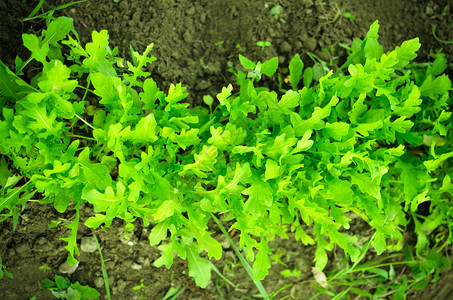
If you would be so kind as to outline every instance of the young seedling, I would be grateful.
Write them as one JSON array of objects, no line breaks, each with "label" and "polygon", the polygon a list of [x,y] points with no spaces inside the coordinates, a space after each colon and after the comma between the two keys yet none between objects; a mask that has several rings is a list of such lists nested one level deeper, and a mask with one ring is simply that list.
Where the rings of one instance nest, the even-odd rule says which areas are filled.
[{"label": "young seedling", "polygon": [[270,47],[272,45],[271,42],[267,41],[259,41],[255,44],[258,46],[263,50],[265,49],[263,48]]},{"label": "young seedling", "polygon": [[344,17],[348,19],[353,23],[355,18],[355,14],[354,16],[353,14],[349,12],[345,12],[343,15]]}]

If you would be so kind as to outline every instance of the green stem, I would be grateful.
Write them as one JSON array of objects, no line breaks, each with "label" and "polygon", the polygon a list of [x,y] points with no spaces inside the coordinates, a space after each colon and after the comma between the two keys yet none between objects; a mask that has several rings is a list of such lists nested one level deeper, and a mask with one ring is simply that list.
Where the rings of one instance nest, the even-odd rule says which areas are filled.
[{"label": "green stem", "polygon": [[74,134],[69,135],[72,137],[81,138],[83,139],[96,141],[96,139],[89,137],[82,136]]},{"label": "green stem", "polygon": [[252,271],[252,269],[246,260],[242,255],[239,250],[235,245],[233,241],[230,237],[226,230],[223,226],[219,219],[215,217],[213,213],[210,213],[211,216],[217,224],[222,232],[227,238],[231,244],[232,247],[242,264],[250,277],[254,283],[265,300],[269,300],[269,297],[263,286],[260,281],[257,281],[253,280]]},{"label": "green stem", "polygon": [[107,299],[111,300],[109,285],[107,272],[106,270],[104,261],[99,242],[96,235],[93,232],[93,236],[97,245],[98,250],[100,255],[101,265],[102,273],[104,281],[106,291]]},{"label": "green stem", "polygon": [[76,117],[88,126],[94,130],[96,128],[94,127],[90,124],[87,122],[81,117],[77,114],[75,114]]}]

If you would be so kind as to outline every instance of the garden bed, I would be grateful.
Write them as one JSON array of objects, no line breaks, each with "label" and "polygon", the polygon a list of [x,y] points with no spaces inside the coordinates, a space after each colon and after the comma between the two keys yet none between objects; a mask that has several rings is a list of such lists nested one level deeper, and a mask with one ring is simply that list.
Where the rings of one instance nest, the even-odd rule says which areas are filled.
[{"label": "garden bed", "polygon": [[[189,94],[186,100],[193,106],[204,105],[202,98],[206,95],[216,96],[223,88],[236,81],[236,76],[229,69],[241,69],[238,54],[255,61],[265,61],[277,56],[283,81],[288,74],[288,64],[295,54],[299,54],[306,66],[313,66],[313,55],[337,68],[346,61],[348,47],[356,37],[363,39],[372,22],[380,20],[379,40],[386,52],[392,50],[406,40],[418,37],[421,45],[416,62],[432,62],[434,58],[431,54],[442,48],[449,65],[445,74],[452,75],[453,46],[439,41],[453,40],[453,15],[447,1],[355,1],[283,1],[272,3],[265,1],[157,1],[152,4],[148,1],[106,0],[84,2],[56,12],[56,16],[64,15],[72,18],[83,45],[91,41],[92,30],[108,29],[111,47],[118,46],[120,55],[131,61],[130,46],[141,54],[151,42],[155,44],[151,54],[158,58],[148,69],[161,91],[168,91],[171,85],[181,82]],[[211,260],[225,279],[214,272],[207,288],[199,288],[189,275],[186,261],[176,257],[171,268],[156,268],[153,264],[161,255],[161,250],[149,244],[148,237],[152,228],[137,221],[132,231],[125,231],[123,220],[115,219],[109,228],[92,230],[82,225],[93,213],[91,204],[81,207],[77,242],[79,246],[95,233],[101,245],[113,299],[161,299],[169,290],[182,291],[178,299],[245,299],[254,297],[258,291],[239,261],[229,241],[211,220],[209,227],[213,238],[220,241],[224,252],[221,260]],[[74,210],[69,209],[60,215],[52,206],[29,202],[21,213],[15,232],[11,218],[0,224],[0,256],[14,279],[4,277],[0,282],[0,298],[5,299],[50,299],[52,294],[41,287],[41,280],[58,274],[68,276],[71,281],[96,288],[105,298],[105,290],[99,253],[80,250],[76,272],[65,273],[64,264],[68,255],[64,242],[58,238],[69,236],[67,225],[75,219]],[[272,268],[262,284],[270,294],[289,284],[276,298],[287,296],[297,299],[308,299],[318,292],[313,270],[316,247],[304,245],[294,240],[294,233],[289,233],[289,239],[276,239],[270,243]],[[38,1],[1,1],[0,27],[2,45],[0,59],[14,71],[14,60],[17,53],[24,61],[30,53],[22,44],[21,33],[38,33],[46,27],[43,19],[21,22],[34,8]],[[453,290],[453,274],[451,268],[441,271],[439,281],[428,285],[424,290],[408,292],[407,299],[447,299]],[[352,218],[350,231],[364,243],[372,238],[374,230],[360,218]],[[343,257],[342,249],[335,247],[329,254],[329,262],[323,273],[331,276]],[[275,75],[260,82],[265,86],[277,90],[280,83]],[[23,78],[27,80],[34,76],[39,65],[31,64]],[[396,276],[410,275],[410,268],[402,266],[394,269]],[[403,237],[406,243],[414,246],[416,238],[412,232],[406,232]],[[63,2],[49,1],[42,8],[47,10]],[[451,244],[441,250],[451,260],[452,250]],[[376,287],[364,284],[360,287],[367,292],[374,293]],[[375,252],[369,252],[363,262],[376,260]],[[257,47],[258,41],[271,42],[269,46]],[[231,233],[232,240],[238,245],[239,235]],[[280,8],[279,14],[275,8],[278,4]]]}]

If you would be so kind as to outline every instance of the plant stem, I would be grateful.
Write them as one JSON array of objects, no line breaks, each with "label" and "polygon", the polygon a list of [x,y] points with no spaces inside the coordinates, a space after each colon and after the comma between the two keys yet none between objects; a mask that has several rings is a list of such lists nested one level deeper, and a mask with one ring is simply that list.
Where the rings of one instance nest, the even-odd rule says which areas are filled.
[{"label": "plant stem", "polygon": [[96,235],[93,232],[93,236],[97,245],[98,250],[100,255],[101,265],[102,273],[104,281],[107,299],[111,300],[109,285],[107,272],[106,270],[104,261],[99,242]]},{"label": "plant stem", "polygon": [[76,117],[88,126],[94,130],[95,128],[81,117],[77,114],[75,114]]},{"label": "plant stem", "polygon": [[230,242],[233,249],[250,277],[254,283],[265,300],[269,300],[269,297],[263,286],[260,281],[257,281],[253,280],[252,271],[252,269],[240,252],[238,248],[235,245],[233,241],[230,237],[218,218],[212,213],[210,213],[211,216],[217,224],[222,232],[227,238]]}]

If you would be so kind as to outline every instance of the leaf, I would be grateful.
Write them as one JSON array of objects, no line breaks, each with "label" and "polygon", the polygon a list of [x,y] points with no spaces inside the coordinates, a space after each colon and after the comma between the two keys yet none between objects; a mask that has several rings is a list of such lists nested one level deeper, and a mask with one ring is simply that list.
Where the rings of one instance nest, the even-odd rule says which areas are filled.
[{"label": "leaf", "polygon": [[262,280],[268,275],[271,264],[270,259],[268,253],[269,249],[265,241],[263,239],[259,244],[259,249],[255,259],[255,262],[253,263],[252,276],[254,281],[258,281]]},{"label": "leaf", "polygon": [[265,169],[266,167],[265,174],[265,181],[276,178],[278,178],[280,174],[280,168],[277,162],[271,159],[267,159],[266,162]]},{"label": "leaf", "polygon": [[423,83],[420,88],[421,95],[424,96],[429,97],[434,100],[435,100],[437,95],[442,95],[451,90],[452,90],[452,83],[448,76],[449,75],[444,74],[443,75],[436,77],[433,79],[431,75],[428,75],[424,82]]},{"label": "leaf", "polygon": [[173,242],[171,243],[159,246],[158,249],[162,251],[163,252],[161,257],[154,261],[154,266],[159,267],[163,265],[165,265],[167,269],[169,269],[173,263],[173,259],[174,253],[173,255],[174,249]]},{"label": "leaf", "polygon": [[136,143],[154,143],[158,138],[156,134],[156,130],[157,124],[155,118],[153,114],[149,114],[145,117],[140,119],[138,123],[133,130],[123,135],[125,140],[131,140]]},{"label": "leaf", "polygon": [[[178,83],[176,86],[172,84],[171,84],[169,89],[168,94],[165,99],[170,105],[173,104],[174,104],[182,100],[188,96],[188,93],[185,93],[186,88],[184,87],[182,87],[181,83]],[[165,109],[167,111],[169,111],[168,105]]]},{"label": "leaf", "polygon": [[99,190],[104,190],[111,185],[112,181],[108,167],[101,163],[92,164],[89,157],[90,155],[90,149],[87,147],[79,154],[78,161],[82,167],[83,173],[85,178],[88,183],[93,183]]},{"label": "leaf", "polygon": [[252,218],[258,218],[264,215],[267,207],[271,207],[273,200],[273,192],[271,187],[268,182],[262,181],[258,176],[252,176],[252,182],[251,186],[243,191],[242,192],[243,195],[248,195],[248,199],[245,203],[244,208],[247,213],[251,214]]},{"label": "leaf", "polygon": [[386,249],[387,251],[387,246],[385,238],[382,232],[378,231],[377,230],[375,238],[373,239],[372,244],[376,251],[378,255],[381,255]]},{"label": "leaf", "polygon": [[239,54],[239,58],[240,62],[245,69],[247,69],[254,70],[256,66],[257,65],[250,60],[243,56],[244,55]]},{"label": "leaf", "polygon": [[336,105],[339,100],[337,96],[333,96],[328,104],[324,108],[316,107],[310,118],[306,120],[302,120],[299,114],[293,112],[290,116],[291,120],[296,136],[303,136],[307,130],[311,129],[318,130],[323,128],[327,125],[323,118],[330,116],[331,112],[331,107]]},{"label": "leaf", "polygon": [[71,199],[69,195],[63,191],[62,191],[55,197],[54,204],[54,208],[60,213],[64,213],[66,210],[69,203]]},{"label": "leaf", "polygon": [[[43,77],[41,77],[38,84],[42,91],[47,92],[55,92],[59,94],[63,94],[66,92],[72,92],[76,88],[78,84],[77,80],[69,80],[72,71],[59,60],[54,60],[44,66],[43,71]],[[68,102],[69,106],[73,107]]]},{"label": "leaf", "polygon": [[218,155],[218,148],[212,145],[208,146],[204,145],[200,153],[194,155],[195,162],[191,164],[188,164],[184,166],[182,171],[177,174],[184,176],[189,170],[193,172],[197,177],[202,178],[208,178],[206,172],[212,172],[215,162],[216,164],[216,159]]},{"label": "leaf", "polygon": [[419,38],[415,38],[410,40],[402,42],[401,46],[397,46],[395,49],[399,62],[394,66],[399,68],[403,68],[407,66],[409,62],[416,58],[417,56],[416,52],[418,51],[421,46],[419,42]]},{"label": "leaf", "polygon": [[[94,30],[92,33],[92,38],[93,42],[87,43],[85,47],[88,57],[83,60],[83,65],[92,71],[93,71],[99,66],[99,62],[107,53],[107,47],[109,43],[108,40],[108,34],[107,30],[102,30],[98,32]],[[93,73],[90,72],[90,77]]]},{"label": "leaf", "polygon": [[278,59],[279,58],[275,57],[265,62],[261,65],[261,73],[267,75],[265,76],[271,77],[276,71],[278,67]]},{"label": "leaf", "polygon": [[50,22],[48,26],[44,36],[43,43],[45,43],[52,44],[61,40],[66,37],[73,28],[73,19],[68,17],[60,17]]},{"label": "leaf", "polygon": [[342,122],[337,122],[333,123],[327,123],[325,128],[323,130],[327,137],[331,137],[335,140],[337,141],[341,141],[343,136],[347,135],[349,131],[349,124]]},{"label": "leaf", "polygon": [[106,211],[109,207],[118,205],[128,197],[124,195],[125,191],[125,187],[121,182],[117,182],[116,187],[116,193],[110,185],[106,188],[104,193],[100,193],[97,189],[92,189],[85,194],[84,197],[88,202],[94,206],[94,211],[97,212]]},{"label": "leaf", "polygon": [[291,84],[293,91],[297,90],[297,87],[299,83],[303,70],[304,65],[299,55],[300,54],[296,54],[291,60],[289,64],[289,71],[291,80]]},{"label": "leaf", "polygon": [[362,193],[368,194],[369,195],[377,199],[381,199],[381,197],[380,186],[374,183],[371,179],[370,175],[366,173],[357,173],[353,175],[350,175],[351,179],[351,183],[357,185]]},{"label": "leaf", "polygon": [[196,247],[192,245],[187,247],[187,255],[189,272],[189,276],[193,277],[196,283],[199,287],[204,288],[208,285],[211,277],[211,265],[208,260],[201,258],[195,248]]},{"label": "leaf", "polygon": [[93,92],[101,98],[100,103],[112,109],[119,108],[119,94],[113,83],[112,79],[101,73],[97,72],[98,73],[90,73],[90,78],[92,83],[95,88]]},{"label": "leaf", "polygon": [[162,222],[154,226],[149,235],[149,242],[151,246],[154,246],[158,244],[167,237],[167,231],[168,227],[166,223],[164,222]]},{"label": "leaf", "polygon": [[32,52],[32,57],[43,64],[47,64],[47,60],[46,58],[50,48],[48,43],[44,43],[40,45],[40,42],[37,36],[33,34],[22,34],[22,38],[24,46]]},{"label": "leaf", "polygon": [[144,103],[143,110],[146,110],[153,111],[155,103],[157,99],[160,92],[159,88],[157,86],[156,82],[151,78],[147,78],[143,84],[143,92],[139,94],[142,102]]},{"label": "leaf", "polygon": [[177,207],[179,206],[176,200],[172,199],[173,200],[166,200],[161,204],[157,210],[152,216],[154,218],[155,222],[160,222],[172,216],[174,213]]},{"label": "leaf", "polygon": [[34,104],[24,99],[17,102],[26,109],[25,111],[21,114],[28,117],[26,118],[31,119],[27,127],[31,129],[36,132],[38,137],[46,139],[47,137],[52,136],[60,137],[60,133],[64,123],[57,122],[55,112],[51,111],[49,115],[48,114],[45,103],[40,103],[40,105]]},{"label": "leaf", "polygon": [[70,228],[71,233],[70,237],[62,238],[59,239],[65,241],[68,243],[65,247],[66,250],[70,252],[67,259],[67,263],[71,266],[77,264],[77,260],[75,259],[74,255],[79,255],[79,251],[77,245],[77,235],[79,219],[79,203],[77,203],[75,207],[76,212],[76,216],[74,220],[74,221],[64,227]]}]

